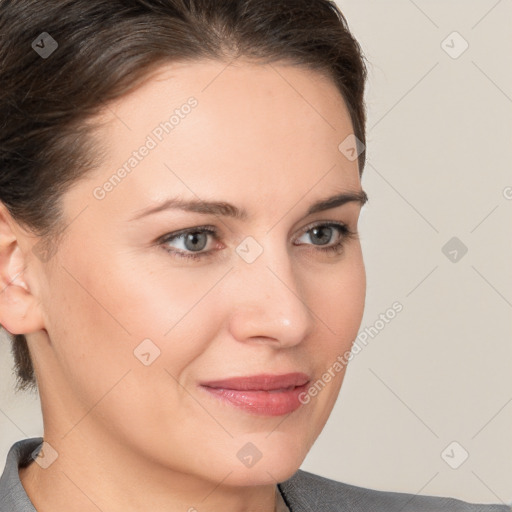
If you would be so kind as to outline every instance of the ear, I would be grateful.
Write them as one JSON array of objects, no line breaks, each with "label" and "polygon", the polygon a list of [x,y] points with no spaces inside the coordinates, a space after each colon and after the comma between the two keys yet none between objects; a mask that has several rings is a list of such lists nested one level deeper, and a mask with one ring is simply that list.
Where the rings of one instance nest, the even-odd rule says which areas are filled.
[{"label": "ear", "polygon": [[37,297],[33,295],[27,277],[32,269],[29,265],[34,263],[33,259],[29,261],[31,242],[28,236],[23,236],[23,231],[13,219],[4,204],[0,202],[0,323],[10,334],[25,334],[44,329],[44,323]]}]

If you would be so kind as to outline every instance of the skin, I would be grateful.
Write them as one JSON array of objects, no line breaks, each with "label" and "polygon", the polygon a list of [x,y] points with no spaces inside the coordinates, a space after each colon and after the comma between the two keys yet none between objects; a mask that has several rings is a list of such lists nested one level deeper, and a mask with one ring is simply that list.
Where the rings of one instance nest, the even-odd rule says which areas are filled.
[{"label": "skin", "polygon": [[[338,372],[310,402],[286,416],[260,416],[219,401],[198,387],[199,382],[235,376],[303,371],[315,382],[352,344],[360,326],[365,302],[366,278],[359,237],[348,237],[341,252],[326,254],[307,226],[328,221],[343,222],[355,233],[362,204],[355,201],[306,217],[309,204],[340,192],[362,191],[357,162],[348,160],[337,147],[353,130],[346,106],[335,84],[317,72],[282,63],[267,65],[241,60],[230,63],[203,61],[165,65],[141,87],[114,103],[98,117],[97,139],[105,151],[104,163],[62,196],[67,232],[50,261],[40,261],[31,250],[38,239],[15,222],[0,203],[0,322],[10,333],[26,333],[36,370],[44,420],[44,438],[59,454],[46,470],[34,463],[19,471],[22,483],[37,510],[58,512],[73,509],[77,511],[264,511],[274,511],[276,483],[286,480],[296,472],[327,421],[339,393],[345,371]],[[143,143],[149,133],[192,95],[199,103],[102,201],[92,195]],[[222,200],[246,209],[251,217],[245,220],[170,209],[130,222],[136,212],[178,194],[183,197]],[[164,247],[187,252],[183,239],[158,244],[163,234],[206,225],[218,228],[219,240],[210,235],[204,251],[217,249],[213,255],[197,261],[172,256]],[[149,367],[134,356],[134,349],[147,337],[162,351]],[[248,263],[234,250],[249,235],[264,249],[254,262]],[[236,453],[250,441],[263,455],[251,468],[241,463]],[[342,234],[334,229],[326,242],[332,246]]]}]

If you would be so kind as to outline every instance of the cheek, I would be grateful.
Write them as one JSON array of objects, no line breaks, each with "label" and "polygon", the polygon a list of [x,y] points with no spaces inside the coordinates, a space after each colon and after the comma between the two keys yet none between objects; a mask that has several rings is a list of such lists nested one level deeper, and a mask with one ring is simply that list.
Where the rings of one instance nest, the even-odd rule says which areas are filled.
[{"label": "cheek", "polygon": [[[365,302],[366,288],[366,273],[359,244],[355,245],[344,260],[338,265],[334,265],[330,268],[325,269],[323,276],[323,286],[319,286],[321,280],[318,275],[312,276],[313,281],[310,286],[313,291],[311,308],[326,325],[325,329],[333,341],[335,348],[344,351],[346,346],[350,346],[357,335],[363,315]],[[318,326],[323,326],[321,321]]]},{"label": "cheek", "polygon": [[[166,379],[165,388],[172,378],[165,370],[177,377],[204,349],[198,326],[195,308],[205,293],[219,278],[212,276],[200,285],[191,283],[177,270],[172,278],[168,276],[164,278],[149,268],[139,268],[128,258],[115,257],[103,258],[90,249],[85,256],[76,255],[69,259],[64,253],[60,255],[60,264],[50,278],[46,301],[50,308],[48,331],[63,381],[80,401],[91,406],[128,373],[126,380],[132,382],[134,389],[147,390],[162,385],[161,379]],[[201,331],[214,329],[207,322],[211,315],[203,315]]]},{"label": "cheek", "polygon": [[351,341],[356,337],[360,326],[364,311],[366,292],[366,274],[360,246],[357,246],[357,256],[353,261],[349,269],[344,273],[340,290],[338,290],[340,304],[342,304],[344,309],[343,316],[346,322],[347,329],[351,331],[352,336]]},{"label": "cheek", "polygon": [[[364,311],[366,288],[366,273],[359,244],[357,244],[344,260],[325,272],[325,286],[320,288],[317,281],[315,287],[315,297],[312,303],[312,309],[319,319],[318,324],[321,333],[310,347],[311,355],[319,362],[318,371],[322,374],[330,369],[332,378],[326,377],[329,381],[330,393],[321,393],[325,402],[325,420],[335,402],[346,371],[346,356],[358,334]],[[318,350],[318,343],[322,343],[322,350]]]}]

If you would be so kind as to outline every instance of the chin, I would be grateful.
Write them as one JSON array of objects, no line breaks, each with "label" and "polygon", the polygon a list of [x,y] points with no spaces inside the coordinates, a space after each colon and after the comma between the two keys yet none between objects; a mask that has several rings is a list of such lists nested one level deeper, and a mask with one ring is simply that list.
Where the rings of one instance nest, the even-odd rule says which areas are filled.
[{"label": "chin", "polygon": [[245,451],[238,458],[242,459],[235,465],[231,464],[226,469],[232,472],[228,479],[230,485],[243,486],[270,485],[287,480],[299,469],[304,459],[306,454],[299,450],[291,448],[288,452],[278,448],[273,449],[269,446],[268,448],[262,449],[259,453],[248,443]]},{"label": "chin", "polygon": [[276,467],[270,464],[265,465],[261,462],[252,468],[238,468],[230,474],[226,481],[229,485],[236,486],[253,486],[274,485],[289,479],[299,468],[301,466],[292,465]]}]

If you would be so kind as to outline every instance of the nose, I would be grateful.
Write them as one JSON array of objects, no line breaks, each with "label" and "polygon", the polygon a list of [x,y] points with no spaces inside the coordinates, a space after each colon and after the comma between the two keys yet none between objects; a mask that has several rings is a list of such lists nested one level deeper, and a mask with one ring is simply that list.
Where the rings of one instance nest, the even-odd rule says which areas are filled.
[{"label": "nose", "polygon": [[236,266],[230,277],[233,281],[230,309],[229,329],[234,338],[242,342],[258,341],[266,343],[276,348],[291,347],[298,344],[308,336],[314,325],[315,316],[306,300],[304,284],[293,268],[285,250],[278,255],[274,252],[272,256],[269,250],[265,250],[256,261],[249,263],[241,260],[237,262]]}]

